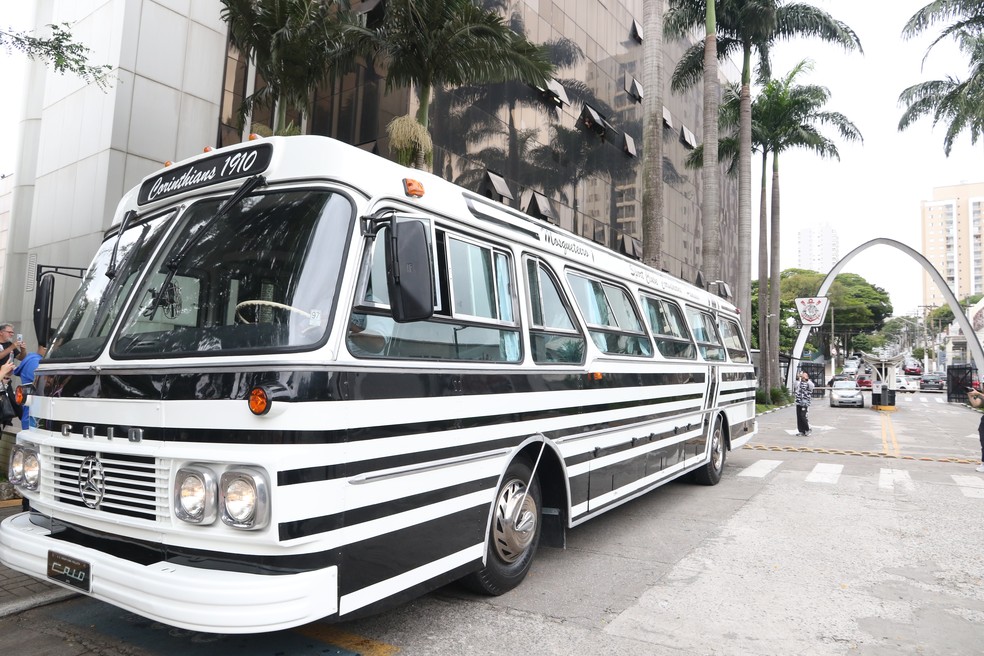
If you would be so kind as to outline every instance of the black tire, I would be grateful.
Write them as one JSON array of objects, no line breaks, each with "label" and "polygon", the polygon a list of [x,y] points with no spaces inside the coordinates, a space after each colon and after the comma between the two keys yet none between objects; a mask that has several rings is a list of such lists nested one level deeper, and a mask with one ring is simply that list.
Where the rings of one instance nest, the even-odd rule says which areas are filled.
[{"label": "black tire", "polygon": [[715,421],[711,436],[711,456],[709,462],[694,472],[694,481],[699,484],[706,485],[716,485],[720,480],[723,473],[727,452],[723,429],[723,422],[719,416]]},{"label": "black tire", "polygon": [[[531,465],[524,459],[516,459],[508,467],[496,495],[487,542],[486,566],[462,579],[462,583],[473,591],[495,596],[505,593],[519,585],[526,576],[532,564],[540,540],[542,499],[538,478],[531,479],[532,473]],[[516,515],[519,502],[522,506],[518,521],[514,523],[511,518]]]}]

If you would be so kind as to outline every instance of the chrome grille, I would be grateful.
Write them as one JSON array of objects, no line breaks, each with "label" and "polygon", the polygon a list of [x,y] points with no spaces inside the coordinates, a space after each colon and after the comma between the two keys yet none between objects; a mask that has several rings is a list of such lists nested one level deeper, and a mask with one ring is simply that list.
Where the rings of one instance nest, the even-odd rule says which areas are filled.
[{"label": "chrome grille", "polygon": [[[165,521],[168,516],[168,473],[165,463],[152,457],[103,452],[95,450],[58,448],[42,448],[42,495],[55,501],[72,505],[92,508],[99,512],[154,521]],[[98,484],[83,492],[87,478],[91,478],[94,467],[98,469]]]}]

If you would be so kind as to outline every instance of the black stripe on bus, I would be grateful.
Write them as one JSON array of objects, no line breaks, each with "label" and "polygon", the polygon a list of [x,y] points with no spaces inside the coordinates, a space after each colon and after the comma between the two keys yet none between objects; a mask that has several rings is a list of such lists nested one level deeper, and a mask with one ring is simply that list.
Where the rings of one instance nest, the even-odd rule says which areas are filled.
[{"label": "black stripe on bus", "polygon": [[371,506],[347,509],[337,513],[288,522],[279,523],[279,537],[281,541],[305,537],[363,523],[445,501],[479,491],[495,488],[498,482],[498,477],[492,476],[404,497],[391,499]]},{"label": "black stripe on bus", "polygon": [[602,372],[599,380],[588,373],[576,371],[558,373],[520,372],[509,369],[482,372],[417,370],[413,372],[369,371],[319,370],[220,371],[187,373],[111,373],[45,372],[38,375],[34,383],[36,396],[55,398],[170,400],[241,400],[245,402],[254,386],[278,386],[283,394],[283,402],[301,402],[450,397],[538,392],[646,387],[705,382],[705,372],[615,373]]},{"label": "black stripe on bus", "polygon": [[[281,486],[308,483],[347,477],[370,472],[478,454],[502,448],[512,448],[528,437],[528,431],[490,441],[484,441],[431,450],[420,449],[414,452],[365,460],[279,471],[277,484]],[[408,430],[400,434],[413,435],[441,432],[452,429],[482,427],[514,423],[575,414],[587,414],[619,409],[638,407],[657,407],[665,403],[699,398],[699,394],[686,397],[667,397],[663,399],[648,399],[619,403],[521,413],[486,418],[480,425],[473,425],[468,421],[458,419],[439,422],[425,422],[400,426]],[[614,421],[596,422],[561,430],[545,432],[545,436],[553,440],[599,430],[650,422],[677,414],[673,411],[653,413]],[[388,434],[381,437],[392,437]]]},{"label": "black stripe on bus", "polygon": [[343,549],[343,567],[339,567],[339,593],[340,597],[381,582],[458,552],[485,540],[489,515],[489,504],[484,503],[467,509],[347,545]]},{"label": "black stripe on bus", "polygon": [[[652,399],[559,408],[489,416],[451,418],[445,420],[386,425],[375,425],[333,430],[263,430],[230,428],[218,429],[200,429],[173,427],[142,427],[142,441],[160,441],[225,444],[266,444],[299,445],[325,444],[363,441],[453,430],[479,428],[519,422],[540,420],[587,413],[632,408],[694,398],[700,395],[686,395]],[[106,437],[110,427],[118,439],[126,440],[130,426],[113,425],[92,423],[95,437]],[[71,427],[68,434],[81,434],[80,424],[47,419],[39,420],[39,428],[60,432],[66,424]]]}]

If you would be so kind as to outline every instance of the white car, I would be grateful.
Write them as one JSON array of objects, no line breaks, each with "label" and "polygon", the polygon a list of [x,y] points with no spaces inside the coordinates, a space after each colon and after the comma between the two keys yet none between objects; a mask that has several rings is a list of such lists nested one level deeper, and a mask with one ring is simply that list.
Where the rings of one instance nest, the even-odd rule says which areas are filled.
[{"label": "white car", "polygon": [[919,389],[919,385],[918,380],[914,380],[908,377],[896,375],[894,389],[901,391],[911,392],[913,393]]},{"label": "white car", "polygon": [[849,359],[845,361],[842,371],[842,373],[850,375],[857,375],[859,368],[859,360],[854,360]]}]

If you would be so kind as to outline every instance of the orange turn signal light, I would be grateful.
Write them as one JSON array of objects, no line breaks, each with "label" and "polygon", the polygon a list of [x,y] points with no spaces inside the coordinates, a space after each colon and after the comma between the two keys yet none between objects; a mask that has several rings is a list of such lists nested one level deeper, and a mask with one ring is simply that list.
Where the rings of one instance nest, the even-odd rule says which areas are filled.
[{"label": "orange turn signal light", "polygon": [[604,375],[600,372],[590,372],[588,375],[589,379],[595,381],[602,380],[603,376]]},{"label": "orange turn signal light", "polygon": [[409,178],[405,178],[404,181],[405,192],[407,196],[421,198],[424,194],[424,188],[421,182]]},{"label": "orange turn signal light", "polygon": [[248,399],[248,405],[250,410],[254,415],[261,416],[267,414],[272,406],[272,402],[264,388],[260,387],[255,387],[250,391]]}]

